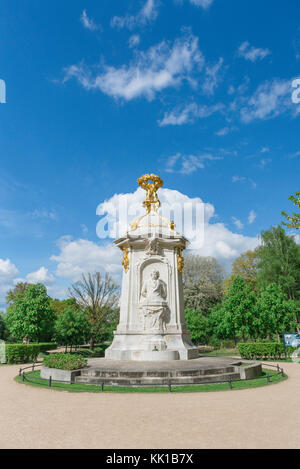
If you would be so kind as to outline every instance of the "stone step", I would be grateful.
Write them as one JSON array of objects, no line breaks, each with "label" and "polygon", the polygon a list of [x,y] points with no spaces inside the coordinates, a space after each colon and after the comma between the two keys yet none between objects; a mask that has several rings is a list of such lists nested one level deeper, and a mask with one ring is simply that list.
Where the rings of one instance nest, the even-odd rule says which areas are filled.
[{"label": "stone step", "polygon": [[[155,377],[144,376],[140,378],[135,377],[131,379],[127,377],[101,377],[82,375],[75,378],[75,383],[83,383],[91,385],[101,385],[101,384],[125,386],[132,385],[138,386],[139,385],[168,385],[169,381],[169,378]],[[230,373],[216,374],[197,376],[178,376],[170,379],[172,385],[195,384],[221,382],[238,379],[240,379],[240,374],[235,372]]]},{"label": "stone step", "polygon": [[188,377],[196,377],[214,375],[222,375],[228,373],[235,373],[235,366],[229,366],[227,367],[207,369],[203,368],[202,369],[182,370],[168,370],[164,371],[152,370],[154,371],[149,370],[133,371],[129,370],[125,371],[117,370],[111,370],[92,368],[86,368],[81,371],[81,376],[84,376],[92,378],[121,378],[131,379],[154,378],[165,378]]}]

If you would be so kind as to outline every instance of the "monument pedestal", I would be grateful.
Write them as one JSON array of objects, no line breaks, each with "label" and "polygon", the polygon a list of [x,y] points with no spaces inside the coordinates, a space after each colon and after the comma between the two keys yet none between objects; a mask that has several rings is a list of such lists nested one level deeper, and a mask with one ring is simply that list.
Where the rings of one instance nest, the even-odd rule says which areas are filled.
[{"label": "monument pedestal", "polygon": [[[173,223],[158,214],[159,201],[152,184],[148,183],[150,187],[144,204],[147,208],[146,214],[131,224],[131,228],[123,238],[118,239],[114,242],[124,253],[123,263],[124,268],[120,304],[120,322],[115,333],[112,345],[106,350],[105,357],[114,360],[187,360],[199,357],[197,348],[191,343],[190,335],[185,323],[182,280],[183,258],[181,253],[187,247],[187,240],[175,231]],[[146,180],[158,180],[162,182],[156,175],[146,176],[141,178],[141,187]]]}]

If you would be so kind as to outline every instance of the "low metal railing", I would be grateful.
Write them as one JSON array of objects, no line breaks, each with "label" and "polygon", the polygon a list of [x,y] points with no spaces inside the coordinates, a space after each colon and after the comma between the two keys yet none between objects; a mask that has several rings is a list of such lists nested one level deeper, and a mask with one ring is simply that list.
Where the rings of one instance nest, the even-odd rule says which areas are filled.
[{"label": "low metal railing", "polygon": [[[261,379],[266,379],[269,385],[273,376],[274,377],[280,375],[285,376],[284,369],[278,365],[280,364],[273,365],[269,363],[261,363],[264,368],[268,366],[268,367],[276,369],[276,373],[271,375],[269,374],[262,376],[244,379],[233,379],[229,376],[228,380],[209,381],[205,381],[190,383],[172,383],[172,379],[169,379],[167,384],[161,384],[157,383],[151,384],[137,384],[115,385],[108,384],[104,382],[99,383],[100,392],[104,392],[105,385],[109,386],[122,387],[163,387],[167,386],[169,392],[172,392],[172,386],[187,386],[221,384],[228,383],[229,390],[233,390],[233,383],[240,382],[244,382],[256,380]],[[36,371],[36,368],[41,367],[43,363],[33,363],[32,365],[19,369],[19,375],[22,379],[23,383],[25,381],[40,380],[44,378],[32,376],[25,376],[31,372]],[[71,381],[68,383],[65,381],[53,379],[51,375],[48,380],[44,379],[48,383],[48,387],[52,387],[53,383],[75,384],[75,381]],[[30,372],[24,372],[30,368]]]}]

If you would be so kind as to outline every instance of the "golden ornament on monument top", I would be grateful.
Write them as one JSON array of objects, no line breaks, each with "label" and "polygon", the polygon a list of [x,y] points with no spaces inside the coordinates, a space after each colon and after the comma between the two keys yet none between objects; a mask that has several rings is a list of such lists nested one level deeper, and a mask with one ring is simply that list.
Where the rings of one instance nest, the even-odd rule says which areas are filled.
[{"label": "golden ornament on monument top", "polygon": [[150,213],[152,205],[158,205],[159,208],[161,205],[157,194],[157,190],[163,186],[163,180],[159,176],[152,174],[146,174],[137,179],[138,185],[146,191],[146,198],[143,204],[147,211],[147,213]]}]

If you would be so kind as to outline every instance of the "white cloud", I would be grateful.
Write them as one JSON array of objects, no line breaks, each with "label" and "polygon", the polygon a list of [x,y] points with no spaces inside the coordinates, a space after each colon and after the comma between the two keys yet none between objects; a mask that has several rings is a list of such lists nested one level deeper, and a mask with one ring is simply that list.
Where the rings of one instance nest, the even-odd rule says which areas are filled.
[{"label": "white cloud", "polygon": [[270,148],[268,147],[262,147],[261,152],[262,153],[266,153],[270,152]]},{"label": "white cloud", "polygon": [[296,158],[300,156],[300,151],[296,151],[298,152],[294,152],[293,154],[289,155],[289,158]]},{"label": "white cloud", "polygon": [[18,270],[16,266],[9,260],[11,259],[5,259],[7,260],[0,259],[0,280],[10,280],[14,278],[18,273]]},{"label": "white cloud", "polygon": [[192,123],[197,119],[201,119],[206,118],[217,112],[224,110],[224,105],[220,103],[215,105],[209,106],[205,105],[199,106],[195,103],[191,103],[182,108],[176,108],[170,112],[166,112],[162,120],[158,122],[158,126],[162,127],[170,125],[182,125]]},{"label": "white cloud", "polygon": [[89,31],[94,31],[98,29],[100,29],[99,28],[95,22],[94,23],[93,19],[89,18],[87,14],[87,11],[84,9],[81,15],[80,20],[83,25],[85,28],[91,30]]},{"label": "white cloud", "polygon": [[244,228],[244,224],[238,219],[236,217],[232,217],[232,220],[236,227],[240,230]]},{"label": "white cloud", "polygon": [[242,43],[238,49],[238,56],[244,58],[249,61],[254,62],[258,60],[262,60],[263,59],[271,53],[269,49],[256,48],[252,46],[250,46],[250,42],[246,41]]},{"label": "white cloud", "polygon": [[235,183],[246,183],[246,182],[250,183],[253,188],[255,189],[257,186],[256,182],[249,178],[242,176],[241,176],[236,175],[232,177],[232,182]]},{"label": "white cloud", "polygon": [[172,156],[168,158],[166,165],[166,171],[170,173],[174,173],[175,172],[187,175],[191,174],[195,172],[199,169],[204,169],[206,161],[212,161],[221,160],[224,158],[220,156],[214,156],[208,153],[197,155],[183,155],[180,153],[176,153],[178,154]]},{"label": "white cloud", "polygon": [[114,16],[111,21],[111,26],[119,29],[124,28],[133,29],[134,27],[144,25],[149,22],[155,20],[158,15],[158,8],[159,4],[158,0],[147,0],[142,9],[138,12],[136,16],[131,15],[127,14],[124,16]]},{"label": "white cloud", "polygon": [[267,81],[259,86],[253,94],[253,95],[248,98],[245,105],[241,109],[240,111],[242,122],[249,123],[255,120],[273,118],[289,110],[294,109],[295,113],[299,112],[299,107],[292,103],[291,96],[291,80],[283,80],[275,79],[271,81]]},{"label": "white cloud", "polygon": [[[213,205],[209,203],[204,203],[199,197],[191,198],[186,195],[174,190],[166,189],[159,189],[159,196],[163,210],[164,204],[171,206],[174,204],[181,206],[187,203],[198,203],[203,204],[204,214],[204,244],[201,237],[194,239],[189,248],[198,255],[215,257],[229,268],[231,262],[243,252],[254,249],[259,243],[258,237],[248,237],[232,232],[222,223],[213,223],[212,220],[215,215],[215,209]],[[134,193],[124,194],[116,194],[111,198],[98,206],[97,213],[100,215],[105,215],[109,217],[114,217],[120,206],[126,200],[128,207],[134,207],[129,217],[128,224],[140,214],[135,211],[138,206],[143,214],[144,210],[141,205],[145,197],[144,191],[138,188]],[[68,258],[70,265],[74,265],[74,259],[71,263],[70,260],[79,253],[77,241],[72,249],[72,253]],[[181,213],[174,212],[174,220],[178,230],[182,223],[180,219]],[[91,250],[89,257],[93,257],[94,249],[96,257],[100,247],[92,243]],[[99,266],[106,262],[111,262],[111,258],[115,259],[114,254],[108,257],[108,259],[101,256],[101,262],[97,261]],[[193,227],[188,224],[185,227],[184,234],[189,238],[188,234],[193,231]],[[120,236],[124,235],[128,225],[123,224],[119,229]],[[85,262],[86,255],[80,256],[83,263]],[[117,266],[119,261],[116,261]]]},{"label": "white cloud", "polygon": [[192,5],[203,7],[201,8],[206,9],[208,8],[212,5],[213,1],[214,0],[189,0]]},{"label": "white cloud", "polygon": [[[203,202],[199,197],[191,198],[177,191],[168,189],[159,189],[159,195],[163,210],[164,205],[172,206],[173,204],[181,206],[188,203],[198,203],[203,205],[204,215],[204,243],[201,237],[194,239],[189,247],[191,251],[200,255],[215,257],[229,268],[232,260],[248,249],[254,249],[258,244],[258,237],[248,237],[232,232],[222,223],[212,223],[215,213],[213,205]],[[114,246],[111,240],[105,242],[105,244],[100,245],[91,241],[80,239],[75,240],[67,236],[60,239],[58,243],[59,253],[50,258],[57,263],[56,275],[74,281],[78,279],[82,273],[97,271],[107,272],[119,280],[122,272],[121,253],[119,249]],[[107,219],[114,218],[116,213],[125,202],[131,209],[125,224],[120,220],[119,232],[120,236],[124,235],[131,221],[145,211],[141,204],[145,197],[145,192],[139,188],[133,193],[117,194],[98,205],[97,214]],[[182,216],[181,212],[176,212],[174,218],[178,230],[182,222],[178,217]],[[191,222],[185,226],[184,235],[188,235],[194,228]],[[108,237],[114,236],[113,232],[116,228],[112,225]]]},{"label": "white cloud", "polygon": [[222,80],[221,71],[223,65],[224,59],[220,58],[218,62],[215,65],[211,66],[207,66],[205,72],[205,80],[203,84],[202,85],[202,90],[204,94],[209,95],[213,95],[215,90],[221,81]]},{"label": "white cloud", "polygon": [[262,169],[264,169],[268,164],[272,162],[272,159],[268,158],[264,158],[260,160],[260,165],[258,166]]},{"label": "white cloud", "polygon": [[80,225],[82,230],[82,234],[85,236],[87,236],[89,231],[87,226],[84,224],[82,224]]},{"label": "white cloud", "polygon": [[204,60],[198,46],[198,38],[186,29],[183,35],[175,40],[172,44],[168,42],[164,41],[152,47],[145,52],[141,51],[136,51],[135,58],[128,66],[124,65],[118,68],[111,66],[102,66],[102,72],[93,77],[90,69],[82,64],[77,65],[73,65],[65,69],[64,83],[72,78],[76,78],[82,86],[88,90],[99,90],[106,94],[115,98],[122,98],[128,101],[140,97],[144,97],[150,100],[154,99],[157,93],[169,87],[179,87],[184,80],[192,84],[192,75],[195,69],[200,70],[203,66]]},{"label": "white cloud", "polygon": [[30,213],[30,217],[34,219],[42,219],[57,220],[58,218],[57,213],[53,210],[49,210],[45,209],[39,210],[37,209]]},{"label": "white cloud", "polygon": [[0,304],[3,305],[5,304],[5,297],[7,293],[10,289],[14,287],[14,281],[17,276],[19,272],[16,266],[12,263],[10,259],[6,259],[6,260],[0,258]]},{"label": "white cloud", "polygon": [[57,255],[52,255],[50,260],[58,262],[56,273],[57,276],[67,278],[76,281],[79,279],[82,273],[93,272],[97,271],[108,272],[111,274],[119,273],[121,270],[121,252],[111,243],[101,246],[91,241],[82,239],[74,240],[70,237],[66,236],[59,239],[58,246],[61,252]]},{"label": "white cloud", "polygon": [[256,212],[253,210],[251,210],[248,217],[248,223],[251,224],[254,222],[257,216]]},{"label": "white cloud", "polygon": [[234,131],[238,130],[238,128],[234,126],[230,127],[225,127],[221,129],[220,130],[215,132],[215,136],[216,135],[220,137],[225,136]]},{"label": "white cloud", "polygon": [[42,283],[46,285],[50,285],[54,283],[55,281],[55,277],[51,274],[49,273],[48,269],[42,266],[41,268],[34,272],[27,274],[26,279],[26,281],[33,284],[38,283]]},{"label": "white cloud", "polygon": [[133,48],[139,45],[140,41],[140,36],[137,34],[130,36],[128,43],[129,41],[129,47],[132,48]]}]

